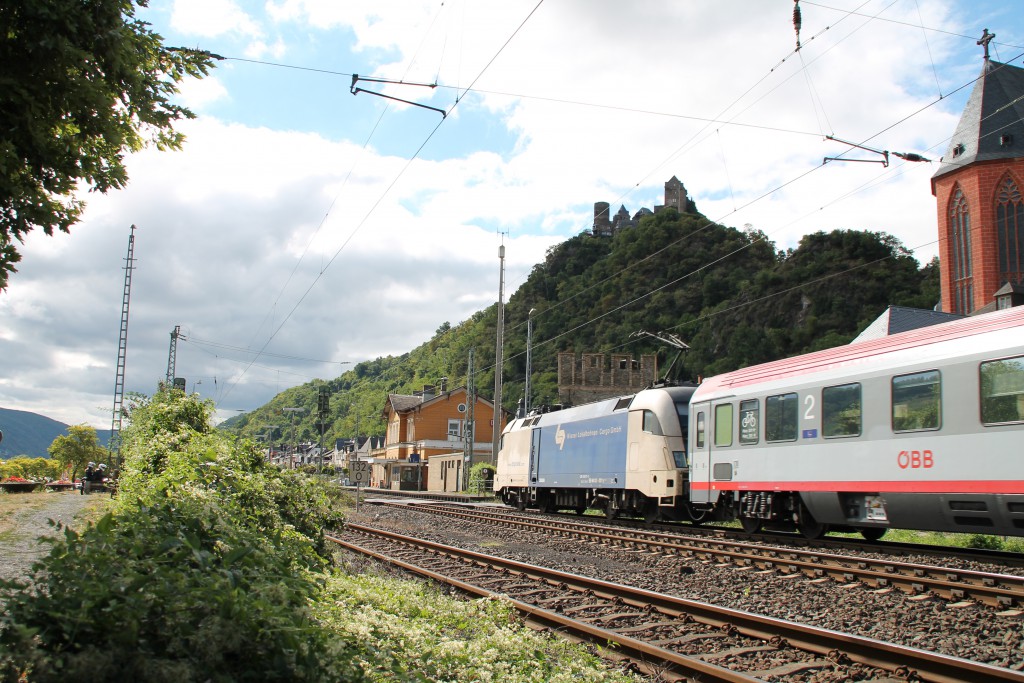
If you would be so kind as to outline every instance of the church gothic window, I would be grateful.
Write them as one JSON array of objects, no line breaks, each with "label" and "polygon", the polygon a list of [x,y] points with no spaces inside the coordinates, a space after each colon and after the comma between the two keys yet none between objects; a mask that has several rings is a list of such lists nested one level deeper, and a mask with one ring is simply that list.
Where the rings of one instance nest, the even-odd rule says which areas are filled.
[{"label": "church gothic window", "polygon": [[1007,174],[1000,183],[996,195],[996,220],[1000,281],[1018,284],[1024,282],[1024,200],[1018,187],[1011,177]]},{"label": "church gothic window", "polygon": [[952,274],[952,292],[954,311],[961,314],[970,313],[973,309],[973,291],[971,253],[970,216],[967,201],[961,189],[957,188],[953,194],[950,205],[949,216]]}]

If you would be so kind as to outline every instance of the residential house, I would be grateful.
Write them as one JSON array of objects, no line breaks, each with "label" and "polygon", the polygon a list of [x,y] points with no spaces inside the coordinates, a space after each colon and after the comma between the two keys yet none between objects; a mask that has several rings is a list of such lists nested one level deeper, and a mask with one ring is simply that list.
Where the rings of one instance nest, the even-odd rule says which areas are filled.
[{"label": "residential house", "polygon": [[[412,395],[389,394],[381,413],[387,424],[384,447],[376,451],[371,461],[371,485],[401,490],[458,491],[465,489],[466,467],[479,462],[492,462],[494,403],[477,395],[472,411],[473,431],[472,438],[467,438],[466,426],[470,413],[466,387],[446,391],[443,382],[439,390],[430,384]],[[500,427],[504,428],[509,415],[500,410]]]}]

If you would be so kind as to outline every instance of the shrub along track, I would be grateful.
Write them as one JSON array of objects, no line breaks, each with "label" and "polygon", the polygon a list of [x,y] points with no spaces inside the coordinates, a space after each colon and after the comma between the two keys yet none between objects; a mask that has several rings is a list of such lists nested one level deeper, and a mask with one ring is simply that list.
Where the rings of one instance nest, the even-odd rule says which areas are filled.
[{"label": "shrub along track", "polygon": [[810,674],[815,681],[882,680],[891,676],[924,681],[1024,681],[1024,676],[1016,672],[842,633],[746,613],[470,551],[356,524],[347,524],[343,535],[329,538],[350,551],[363,552],[479,596],[507,595],[530,622],[595,643],[612,643],[615,650],[631,658],[648,673],[666,679],[698,678],[705,681],[806,680]]}]

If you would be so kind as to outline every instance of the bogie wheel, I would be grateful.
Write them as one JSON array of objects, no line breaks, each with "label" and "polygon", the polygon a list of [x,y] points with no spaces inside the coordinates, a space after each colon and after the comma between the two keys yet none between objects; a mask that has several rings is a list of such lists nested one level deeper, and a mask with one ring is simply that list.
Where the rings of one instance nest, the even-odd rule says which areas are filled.
[{"label": "bogie wheel", "polygon": [[553,507],[549,496],[543,496],[538,498],[538,508],[539,512],[546,514],[553,512]]},{"label": "bogie wheel", "polygon": [[687,511],[691,525],[698,526],[702,524],[707,519],[707,511],[695,508],[691,505],[687,505]]},{"label": "bogie wheel", "polygon": [[888,529],[881,527],[865,527],[859,529],[860,534],[868,541],[876,541],[881,539]]},{"label": "bogie wheel", "polygon": [[761,530],[762,524],[762,520],[757,518],[747,517],[740,517],[740,521],[743,531],[748,534],[756,534]]},{"label": "bogie wheel", "polygon": [[802,536],[810,540],[815,540],[821,538],[827,531],[827,525],[817,521],[805,507],[801,509],[800,519],[797,523],[797,529]]},{"label": "bogie wheel", "polygon": [[613,501],[610,499],[606,505],[605,511],[605,515],[607,520],[615,520],[618,516],[619,510],[615,506]]},{"label": "bogie wheel", "polygon": [[661,519],[661,512],[656,502],[651,501],[646,504],[644,515],[644,520],[647,525],[653,524]]},{"label": "bogie wheel", "polygon": [[579,516],[583,516],[586,512],[588,506],[582,504],[575,507],[574,510],[575,514]]},{"label": "bogie wheel", "polygon": [[520,495],[516,501],[516,508],[521,512],[526,510],[527,501],[524,497]]}]

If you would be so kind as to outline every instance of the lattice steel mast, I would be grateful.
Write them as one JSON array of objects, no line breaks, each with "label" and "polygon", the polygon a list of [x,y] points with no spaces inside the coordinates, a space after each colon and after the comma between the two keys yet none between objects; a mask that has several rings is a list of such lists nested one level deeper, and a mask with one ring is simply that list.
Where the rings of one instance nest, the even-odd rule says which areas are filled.
[{"label": "lattice steel mast", "polygon": [[169,391],[173,386],[173,382],[176,371],[176,351],[177,341],[180,336],[180,325],[176,325],[174,329],[170,334],[171,339],[170,343],[168,361],[165,389]]},{"label": "lattice steel mast", "polygon": [[122,421],[122,412],[129,313],[130,295],[132,272],[134,268],[134,233],[137,226],[131,225],[125,269],[125,275],[116,377],[115,384],[111,432],[108,450],[108,464],[115,462],[120,466],[120,432]]}]

